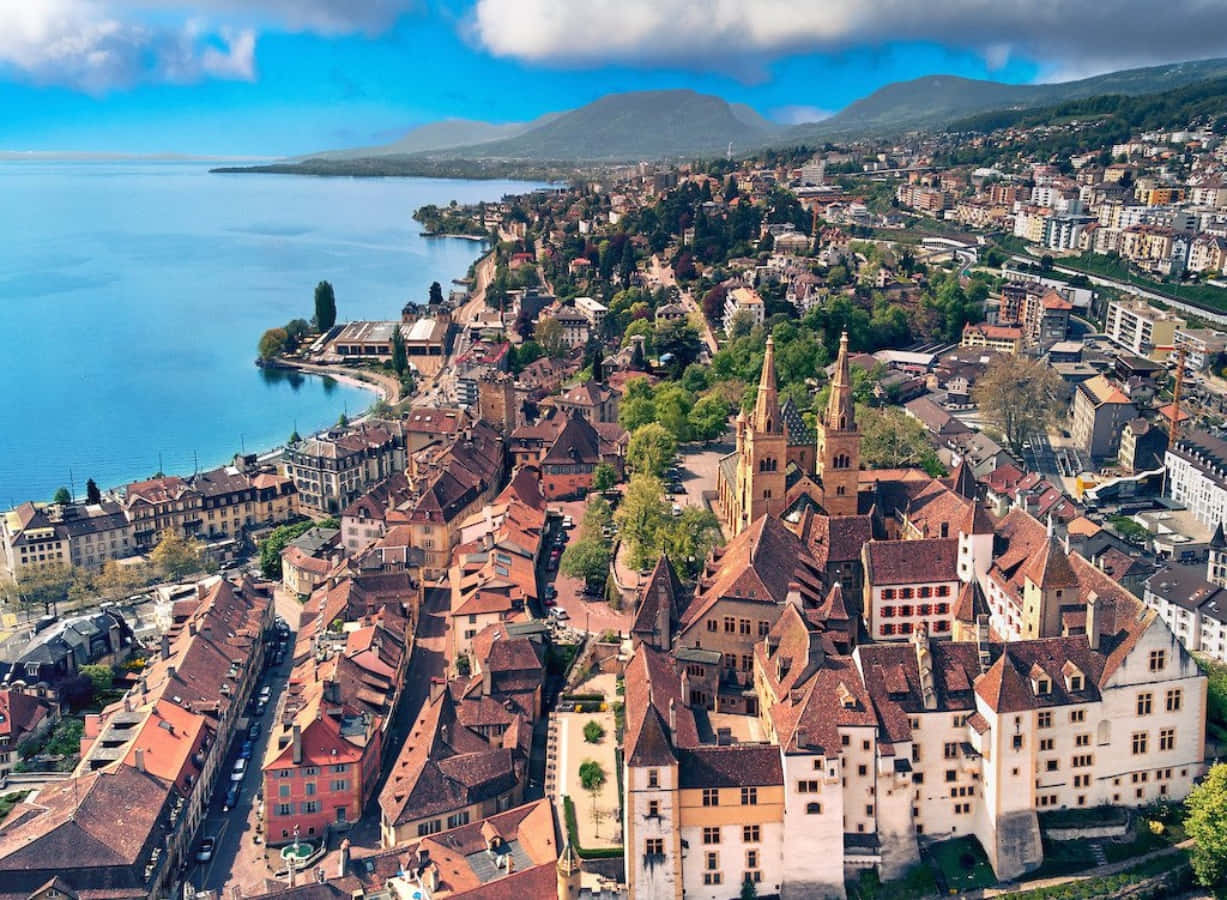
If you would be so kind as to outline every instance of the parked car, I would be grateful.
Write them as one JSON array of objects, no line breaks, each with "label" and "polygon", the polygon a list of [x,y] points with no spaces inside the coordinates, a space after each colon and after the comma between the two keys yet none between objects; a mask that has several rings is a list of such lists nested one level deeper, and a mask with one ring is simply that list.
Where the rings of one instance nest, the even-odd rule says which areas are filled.
[{"label": "parked car", "polygon": [[550,609],[549,615],[558,621],[564,621],[569,619],[569,615],[565,609],[558,607]]},{"label": "parked car", "polygon": [[562,528],[569,530],[575,528],[575,523],[573,519],[570,515],[565,515],[562,520]]},{"label": "parked car", "polygon": [[258,695],[260,703],[267,703],[271,696],[271,685],[266,684],[261,687]]},{"label": "parked car", "polygon": [[239,757],[242,759],[250,759],[254,751],[254,741],[250,740],[245,740],[240,747],[239,752]]},{"label": "parked car", "polygon": [[206,836],[201,842],[196,854],[196,861],[200,863],[206,863],[210,861],[216,848],[216,838],[212,836]]},{"label": "parked car", "polygon": [[553,599],[557,597],[557,589],[552,585],[547,585],[544,592],[547,599]]},{"label": "parked car", "polygon": [[247,733],[248,739],[254,741],[259,737],[261,730],[260,722],[256,721],[250,724]]},{"label": "parked car", "polygon": [[238,803],[241,791],[241,786],[235,782],[228,787],[223,803],[223,811],[228,811],[236,807]]},{"label": "parked car", "polygon": [[240,758],[235,761],[230,777],[231,781],[237,783],[242,781],[245,776],[247,768],[248,760],[244,758]]}]

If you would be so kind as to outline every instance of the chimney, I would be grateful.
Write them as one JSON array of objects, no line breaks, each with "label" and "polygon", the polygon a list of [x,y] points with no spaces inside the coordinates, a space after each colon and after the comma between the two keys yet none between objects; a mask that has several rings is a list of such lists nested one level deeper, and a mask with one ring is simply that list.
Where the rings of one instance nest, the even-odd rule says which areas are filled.
[{"label": "chimney", "polygon": [[482,691],[484,696],[490,696],[492,693],[492,674],[489,665],[484,665],[481,672],[482,682]]},{"label": "chimney", "polygon": [[511,875],[514,871],[514,855],[509,852],[506,856],[506,870],[508,875]]},{"label": "chimney", "polygon": [[786,598],[786,602],[795,606],[799,612],[804,612],[804,606],[799,583],[793,581],[788,583],[788,592]]},{"label": "chimney", "polygon": [[1091,592],[1088,597],[1086,611],[1086,630],[1089,648],[1098,651],[1100,646],[1100,619],[1102,614],[1101,601],[1097,593]]},{"label": "chimney", "polygon": [[144,756],[145,752],[144,748],[138,747],[134,750],[135,761],[135,768],[142,773],[146,771]]},{"label": "chimney", "polygon": [[676,712],[674,699],[670,698],[668,708],[669,725],[671,734],[675,733],[677,728],[676,721]]},{"label": "chimney", "polygon": [[344,838],[340,845],[338,857],[338,866],[337,877],[342,878],[346,877],[350,850],[350,839]]},{"label": "chimney", "polygon": [[188,627],[189,635],[195,636],[197,632],[196,624],[194,620],[189,620]]},{"label": "chimney", "polygon": [[163,634],[161,637],[160,648],[161,658],[164,660],[169,658],[170,654],[170,642],[169,635]]},{"label": "chimney", "polygon": [[802,726],[798,726],[795,731],[795,741],[798,749],[804,748],[808,746],[808,732],[806,728]]},{"label": "chimney", "polygon": [[296,722],[292,728],[292,742],[293,746],[292,755],[292,759],[294,764],[298,765],[302,763],[302,753],[301,728]]},{"label": "chimney", "polygon": [[167,668],[167,675],[168,679],[173,679],[175,676],[177,671],[176,666],[170,664]]},{"label": "chimney", "polygon": [[670,601],[668,591],[664,585],[659,585],[658,590],[657,634],[660,641],[658,649],[666,650],[670,647],[671,641],[670,626],[671,616]]}]

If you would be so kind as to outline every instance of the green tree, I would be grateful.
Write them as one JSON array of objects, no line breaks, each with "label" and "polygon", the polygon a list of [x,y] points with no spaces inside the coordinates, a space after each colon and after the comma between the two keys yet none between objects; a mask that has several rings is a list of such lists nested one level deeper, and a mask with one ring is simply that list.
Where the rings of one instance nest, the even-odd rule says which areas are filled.
[{"label": "green tree", "polygon": [[441,284],[437,281],[433,281],[429,287],[428,302],[431,304],[438,305],[443,303],[444,299]]},{"label": "green tree", "polygon": [[582,529],[585,537],[594,537],[599,538],[603,537],[603,529],[612,523],[612,512],[609,502],[599,495],[594,494],[588,498],[582,522]]},{"label": "green tree", "polygon": [[150,560],[158,574],[166,578],[177,579],[202,571],[205,567],[204,549],[199,541],[187,539],[173,530],[167,530],[157,545],[150,553]]},{"label": "green tree", "polygon": [[747,873],[742,883],[740,894],[740,900],[755,900],[758,896],[757,886]]},{"label": "green tree", "polygon": [[94,479],[90,478],[86,484],[86,501],[90,504],[97,504],[101,502],[101,492]]},{"label": "green tree", "polygon": [[619,407],[619,423],[623,428],[632,433],[641,427],[656,421],[656,408],[654,400],[651,396],[645,397],[636,396],[625,398]]},{"label": "green tree", "polygon": [[973,389],[973,398],[979,406],[984,418],[999,429],[1013,452],[1021,457],[1023,442],[1036,433],[1044,431],[1055,422],[1063,406],[1061,378],[1043,362],[1019,356],[1005,356],[991,362]]},{"label": "green tree", "polygon": [[102,596],[112,600],[116,600],[129,596],[146,585],[149,580],[149,572],[144,564],[121,563],[115,560],[109,560],[104,563],[101,571],[95,581],[95,587]]},{"label": "green tree", "polygon": [[548,356],[552,358],[560,358],[565,355],[567,349],[564,340],[564,328],[556,319],[547,317],[540,320],[536,326],[535,338]]},{"label": "green tree", "polygon": [[399,325],[393,330],[392,341],[392,366],[398,375],[403,377],[408,368],[408,362],[406,350],[403,337]]},{"label": "green tree", "polygon": [[609,548],[601,538],[585,535],[580,540],[570,543],[562,555],[560,562],[560,569],[564,574],[584,580],[588,592],[598,591],[602,588],[608,575],[610,558]]},{"label": "green tree", "polygon": [[673,383],[663,383],[655,393],[654,400],[656,411],[656,421],[677,441],[685,441],[690,439],[690,429],[689,414],[694,404],[694,396],[679,384]]},{"label": "green tree", "polygon": [[617,482],[617,475],[616,470],[611,464],[602,462],[595,467],[593,475],[593,486],[596,491],[607,491],[614,487]]},{"label": "green tree", "polygon": [[1218,889],[1227,886],[1227,764],[1220,763],[1212,767],[1202,783],[1193,789],[1184,803],[1188,813],[1184,824],[1187,835],[1194,840],[1190,850],[1190,862],[1198,882],[1207,888]]},{"label": "green tree", "polygon": [[862,436],[861,451],[861,460],[867,468],[889,469],[894,468],[927,468],[936,458],[936,452],[930,440],[929,433],[920,422],[909,416],[899,407],[888,407],[880,409],[859,406],[856,411],[856,422]]},{"label": "green tree", "polygon": [[[277,526],[259,545],[260,562],[262,572],[266,578],[278,580],[282,577],[281,554],[285,547],[317,524],[310,521]],[[338,527],[334,518],[318,523],[319,527]]]},{"label": "green tree", "polygon": [[579,774],[582,787],[591,795],[591,809],[594,826],[594,834],[599,834],[600,812],[598,801],[601,790],[607,779],[605,771],[598,761],[592,760],[586,760],[579,766]]},{"label": "green tree", "polygon": [[629,552],[631,565],[636,568],[643,568],[655,559],[659,532],[667,518],[663,497],[663,485],[657,478],[646,474],[637,474],[631,478],[614,518]]},{"label": "green tree", "polygon": [[61,486],[56,491],[51,502],[54,504],[61,505],[66,505],[72,503],[72,497],[67,487]]},{"label": "green tree", "polygon": [[315,323],[321,333],[326,332],[334,326],[337,318],[337,310],[335,294],[332,285],[327,281],[321,281],[316,286],[314,295]]},{"label": "green tree", "polygon": [[288,337],[286,330],[282,328],[273,328],[265,331],[259,340],[258,349],[259,355],[262,360],[270,360],[285,349]]},{"label": "green tree", "polygon": [[74,580],[72,571],[66,566],[50,566],[45,568],[36,569],[30,568],[22,576],[16,584],[16,594],[18,601],[23,607],[33,608],[41,607],[48,612],[54,604],[61,603],[67,599],[69,589]]},{"label": "green tree", "polygon": [[636,473],[649,475],[658,478],[662,477],[674,458],[678,444],[673,436],[663,425],[653,422],[641,426],[632,433],[627,447],[627,460]]},{"label": "green tree", "polygon": [[605,728],[597,721],[594,719],[588,721],[583,728],[583,734],[586,742],[595,744],[600,742],[606,734]]},{"label": "green tree", "polygon": [[708,442],[719,438],[727,430],[730,411],[729,405],[718,394],[709,394],[699,398],[689,412],[688,422],[691,439]]},{"label": "green tree", "polygon": [[660,521],[656,529],[656,543],[654,547],[654,554],[666,553],[680,571],[687,577],[696,578],[713,547],[723,542],[723,536],[716,515],[708,509],[686,505],[679,516],[665,516],[662,508]]},{"label": "green tree", "polygon": [[84,665],[79,670],[79,674],[89,678],[92,684],[92,694],[93,698],[96,702],[112,689],[114,681],[114,672],[111,666],[105,665]]}]

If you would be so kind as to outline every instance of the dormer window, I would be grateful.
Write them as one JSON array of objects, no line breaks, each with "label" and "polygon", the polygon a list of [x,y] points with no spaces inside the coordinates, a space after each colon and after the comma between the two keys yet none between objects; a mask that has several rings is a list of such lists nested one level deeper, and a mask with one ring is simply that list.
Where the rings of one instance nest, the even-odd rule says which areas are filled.
[{"label": "dormer window", "polygon": [[1036,680],[1036,693],[1040,695],[1048,695],[1051,691],[1051,683],[1047,678]]}]

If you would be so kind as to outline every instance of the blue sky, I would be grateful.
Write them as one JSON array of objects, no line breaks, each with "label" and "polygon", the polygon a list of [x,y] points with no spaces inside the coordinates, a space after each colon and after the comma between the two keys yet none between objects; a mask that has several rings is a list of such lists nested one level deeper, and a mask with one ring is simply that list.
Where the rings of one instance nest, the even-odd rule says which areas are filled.
[{"label": "blue sky", "polygon": [[449,116],[509,122],[577,106],[614,91],[686,87],[746,103],[777,121],[805,121],[840,108],[888,82],[941,72],[1016,82],[1058,80],[1128,66],[1227,54],[1227,15],[1198,0],[1169,0],[1163,25],[1129,18],[1145,0],[1102,0],[1091,9],[1055,10],[1028,0],[951,0],[918,5],[904,0],[707,0],[587,0],[198,0],[0,0],[0,150],[51,150],[248,155],[279,155],[389,141],[416,124]]}]

